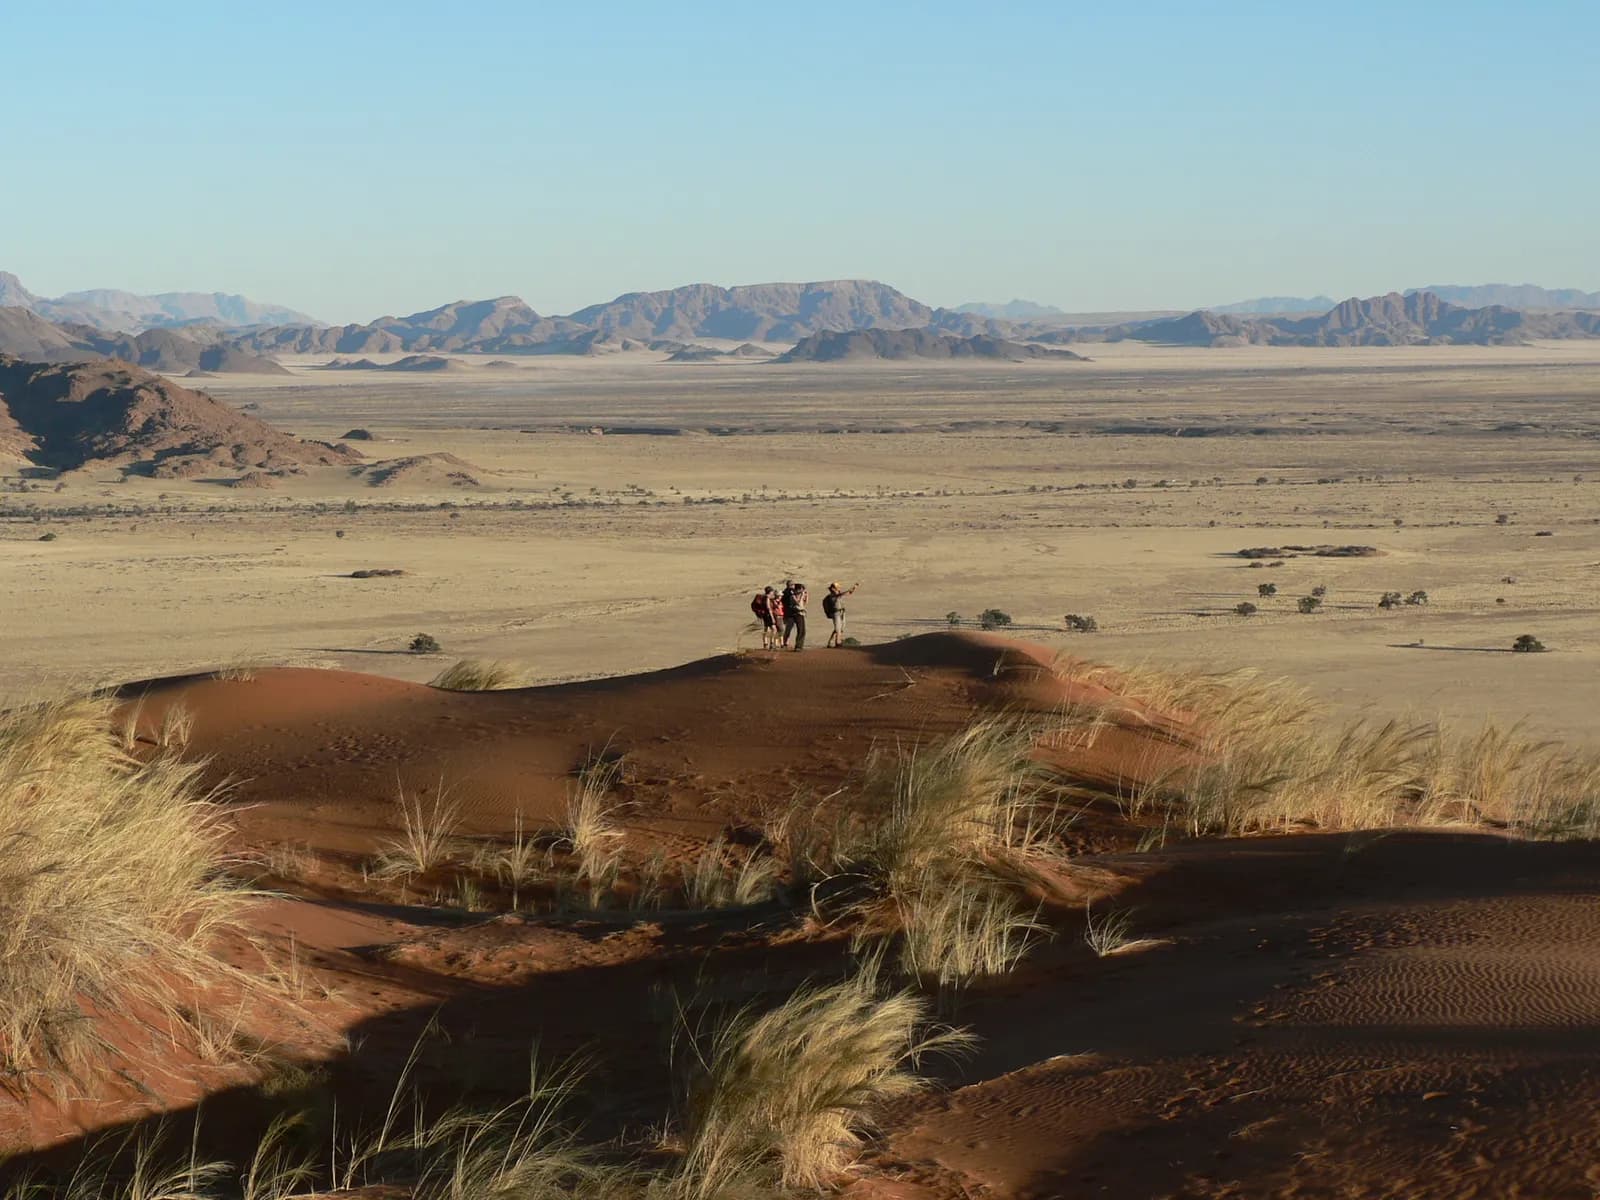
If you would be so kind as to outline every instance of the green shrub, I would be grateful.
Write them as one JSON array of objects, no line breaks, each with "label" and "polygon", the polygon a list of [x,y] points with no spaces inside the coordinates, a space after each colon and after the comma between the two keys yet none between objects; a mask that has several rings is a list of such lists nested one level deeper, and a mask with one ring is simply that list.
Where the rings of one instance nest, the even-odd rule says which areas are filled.
[{"label": "green shrub", "polygon": [[1323,603],[1320,597],[1313,595],[1307,595],[1299,598],[1297,602],[1298,611],[1304,614],[1314,613],[1320,609]]},{"label": "green shrub", "polygon": [[1276,584],[1272,583],[1262,583],[1257,586],[1258,596],[1263,597],[1268,597],[1276,595],[1278,590]]},{"label": "green shrub", "polygon": [[1236,605],[1233,611],[1238,615],[1247,617],[1254,615],[1259,611],[1257,605],[1247,600]]},{"label": "green shrub", "polygon": [[411,640],[408,647],[409,651],[414,654],[433,654],[441,652],[442,646],[432,635],[424,633],[418,633]]}]

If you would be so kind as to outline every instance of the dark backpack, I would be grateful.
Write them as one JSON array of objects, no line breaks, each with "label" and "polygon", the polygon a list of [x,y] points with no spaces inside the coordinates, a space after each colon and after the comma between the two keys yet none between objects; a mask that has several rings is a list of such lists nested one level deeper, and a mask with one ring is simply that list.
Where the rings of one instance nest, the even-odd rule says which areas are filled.
[{"label": "dark backpack", "polygon": [[822,604],[824,615],[831,619],[835,616],[838,610],[841,597],[831,591],[825,594]]},{"label": "dark backpack", "polygon": [[751,604],[751,609],[754,614],[759,617],[765,617],[770,615],[765,592],[755,594]]}]

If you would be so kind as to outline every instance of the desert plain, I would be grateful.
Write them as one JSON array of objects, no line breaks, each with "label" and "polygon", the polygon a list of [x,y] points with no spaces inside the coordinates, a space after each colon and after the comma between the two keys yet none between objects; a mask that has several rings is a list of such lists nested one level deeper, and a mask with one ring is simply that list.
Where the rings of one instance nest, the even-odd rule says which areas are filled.
[{"label": "desert plain", "polygon": [[[416,377],[288,359],[291,375],[197,381],[222,400],[302,437],[347,443],[390,470],[319,467],[258,481],[141,478],[106,468],[11,475],[0,506],[0,583],[8,624],[0,688],[13,705],[64,687],[103,689],[85,718],[119,731],[102,770],[134,799],[176,787],[250,896],[218,899],[205,962],[153,940],[154,983],[114,1006],[109,987],[72,1001],[85,1041],[51,1009],[6,1027],[6,1145],[34,1172],[185,1152],[256,1165],[252,1196],[730,1196],[991,1197],[1592,1197],[1600,1183],[1600,1011],[1596,571],[1600,571],[1600,355],[1583,342],[1495,348],[1169,350],[1125,343],[1089,347],[1090,363],[828,366],[666,363],[652,353],[482,362]],[[811,585],[813,629],[803,654],[762,652],[750,624],[750,594],[791,577]],[[22,780],[92,760],[13,716],[0,741]],[[456,692],[427,683],[460,658],[516,663],[518,688]],[[849,648],[826,649],[818,599],[829,579],[851,584]],[[143,838],[133,867],[100,866],[135,908],[142,880],[172,869]],[[24,840],[26,896],[48,896],[72,845],[44,854]],[[569,1069],[559,1121],[529,1067]],[[966,1038],[905,1053],[940,1027]],[[1510,652],[1527,633],[1547,652]]]},{"label": "desert plain", "polygon": [[[200,480],[128,479],[102,467],[1,498],[0,582],[15,614],[0,692],[16,697],[46,678],[100,683],[250,662],[316,664],[425,681],[441,663],[403,653],[415,632],[435,635],[449,656],[511,659],[542,683],[652,670],[751,645],[749,595],[785,578],[862,584],[849,607],[850,633],[869,643],[945,627],[947,614],[1003,609],[1026,637],[1091,657],[1261,669],[1302,682],[1333,703],[1474,720],[1490,714],[1566,737],[1589,738],[1599,693],[1594,592],[1600,566],[1600,358],[1584,341],[1523,347],[1184,350],[1126,343],[1094,346],[1092,363],[993,365],[668,364],[649,352],[595,358],[531,357],[504,368],[459,355],[460,370],[416,376],[320,371],[322,359],[288,360],[294,377],[219,377],[197,385],[299,436],[329,440],[365,428],[375,440],[350,443],[374,460],[446,454],[377,486],[340,468],[321,468],[257,491]],[[1369,544],[1374,558],[1290,558],[1271,571],[1232,556],[1242,547]],[[1521,632],[1537,634],[1552,652],[1532,662],[1504,654]],[[1377,609],[1388,590],[1427,592],[1427,608]],[[1303,617],[1294,602],[1317,586],[1328,589],[1321,611]],[[1068,635],[1067,612],[1095,616],[1098,635]],[[350,579],[371,568],[404,570],[403,577]],[[1259,602],[1255,617],[1232,614],[1241,601]]]}]

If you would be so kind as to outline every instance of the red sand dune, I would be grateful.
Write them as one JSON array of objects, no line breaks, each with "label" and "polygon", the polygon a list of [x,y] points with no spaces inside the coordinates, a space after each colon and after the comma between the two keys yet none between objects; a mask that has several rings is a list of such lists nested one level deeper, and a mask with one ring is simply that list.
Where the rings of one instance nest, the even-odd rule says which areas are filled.
[{"label": "red sand dune", "polygon": [[[1402,832],[1199,841],[1133,854],[1137,831],[1100,812],[1077,844],[1121,848],[1071,860],[1044,915],[1056,934],[999,983],[970,990],[944,1015],[983,1037],[971,1060],[932,1066],[946,1088],[892,1107],[852,1196],[971,1197],[1591,1198],[1600,1190],[1600,904],[1600,854],[1589,844],[1522,844],[1486,834]],[[137,688],[149,728],[177,701],[196,713],[193,749],[238,783],[232,795],[241,846],[306,845],[333,856],[367,854],[394,831],[393,789],[448,786],[464,801],[471,831],[506,833],[520,808],[531,828],[559,821],[574,767],[604,745],[628,755],[623,818],[629,841],[683,852],[777,804],[840,786],[876,744],[946,734],[986,708],[1049,710],[1071,699],[1041,653],[994,638],[936,635],[872,649],[723,657],[634,678],[493,693],[453,693],[352,673],[271,669],[251,680],[187,679]],[[791,911],[598,913],[577,918],[452,915],[311,890],[259,906],[253,924],[268,941],[296,941],[337,997],[307,1000],[308,1024],[279,1030],[285,1046],[307,1056],[329,1053],[312,1030],[350,1031],[359,1049],[333,1061],[330,1087],[352,1108],[383,1095],[430,1020],[449,1038],[426,1044],[417,1072],[426,1085],[470,1077],[479,1095],[514,1095],[533,1040],[545,1056],[587,1052],[598,1084],[583,1116],[597,1138],[658,1122],[672,1094],[662,1052],[684,995],[738,1000],[842,968],[845,936]],[[37,1144],[149,1112],[153,1099],[126,1090],[97,1106],[32,1106],[27,1137]],[[1097,959],[1081,939],[1085,899],[1103,913],[1125,909],[1147,948]],[[1114,731],[1077,770],[1101,777],[1159,744]],[[177,1108],[194,1101],[197,1086],[172,1084],[154,1098]],[[246,1094],[212,1100],[254,1114]]]}]

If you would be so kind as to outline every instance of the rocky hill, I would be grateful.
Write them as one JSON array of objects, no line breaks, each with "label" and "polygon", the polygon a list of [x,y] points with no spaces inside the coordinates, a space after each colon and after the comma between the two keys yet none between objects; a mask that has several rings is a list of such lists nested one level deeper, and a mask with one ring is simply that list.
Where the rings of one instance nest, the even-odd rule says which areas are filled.
[{"label": "rocky hill", "polygon": [[935,310],[880,282],[861,280],[836,280],[805,283],[773,283],[726,288],[708,284],[696,284],[665,291],[632,293],[572,313],[569,320],[613,334],[641,339],[710,337],[744,341],[794,341],[817,332],[878,328],[897,329],[929,325]]},{"label": "rocky hill", "polygon": [[248,471],[286,472],[312,465],[349,465],[362,457],[349,447],[307,441],[288,435],[201,392],[190,390],[143,369],[120,362],[36,363],[0,355],[0,454],[62,471],[97,464],[118,465],[137,472],[169,477]]},{"label": "rocky hill", "polygon": [[1020,362],[1035,359],[1051,359],[1063,361],[1084,361],[1082,356],[1066,350],[1059,350],[982,335],[964,338],[946,335],[925,329],[824,331],[802,339],[792,350],[775,360],[782,363],[925,359],[934,360],[964,359]]}]

